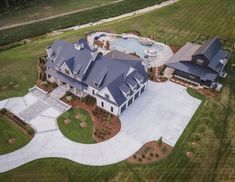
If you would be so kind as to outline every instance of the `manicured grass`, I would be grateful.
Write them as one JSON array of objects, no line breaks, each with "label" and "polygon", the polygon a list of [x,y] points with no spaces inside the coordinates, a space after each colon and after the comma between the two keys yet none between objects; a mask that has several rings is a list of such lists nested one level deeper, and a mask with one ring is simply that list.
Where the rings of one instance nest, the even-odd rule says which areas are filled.
[{"label": "manicured grass", "polygon": [[[132,165],[122,162],[118,164],[102,167],[97,167],[85,166],[63,159],[44,159],[35,161],[0,175],[0,181],[33,181],[124,181],[197,181],[232,181],[235,177],[235,121],[235,68],[232,69],[229,64],[228,69],[229,75],[224,82],[224,87],[220,95],[214,99],[205,100],[195,114],[176,145],[171,155],[163,161],[149,165]],[[44,54],[45,47],[51,43],[55,39],[64,39],[70,41],[74,41],[83,36],[85,32],[96,29],[107,28],[121,32],[131,29],[136,29],[140,31],[145,35],[154,35],[161,40],[174,44],[182,44],[189,40],[193,40],[198,34],[218,35],[220,37],[228,39],[235,39],[235,29],[233,17],[235,13],[233,12],[234,1],[228,0],[181,0],[177,4],[143,15],[98,26],[83,30],[67,32],[61,35],[35,41],[23,46],[15,48],[11,50],[0,53],[0,84],[12,77],[22,84],[20,88],[13,91],[9,90],[0,92],[0,99],[12,96],[26,93],[27,87],[33,85],[35,73],[34,69],[37,57]],[[193,152],[193,157],[189,158],[184,154],[189,151]],[[25,70],[29,75],[26,80],[23,80]],[[235,63],[235,57],[233,54],[231,62]]]},{"label": "manicured grass", "polygon": [[33,1],[29,1],[24,5],[20,5],[15,8],[5,9],[3,9],[5,10],[0,12],[0,26],[4,26],[13,24],[42,18],[59,14],[71,11],[87,8],[95,6],[102,5],[111,1],[116,1],[114,0],[69,0],[68,2],[63,0],[55,0],[51,1],[43,0],[35,0]]},{"label": "manicured grass", "polygon": [[[93,132],[93,125],[92,120],[88,112],[83,109],[70,109],[70,110],[63,114],[58,118],[58,124],[61,131],[64,135],[64,136],[73,141],[80,143],[84,143],[88,144],[91,143],[95,143],[95,142],[92,136]],[[81,128],[80,124],[82,121],[87,123],[87,127],[85,128]],[[66,119],[70,119],[71,121],[71,123],[69,124],[65,124],[64,121]],[[76,117],[76,116],[79,112],[80,116],[82,117],[78,120]]]},{"label": "manicured grass", "polygon": [[[19,149],[27,144],[30,140],[22,131],[9,121],[8,121],[4,118],[1,115],[0,118],[0,132],[1,130],[0,139],[0,155],[14,151],[18,149]],[[15,137],[16,141],[14,144],[10,144],[9,145],[8,140]]]},{"label": "manicured grass", "polygon": [[203,101],[205,101],[206,97],[200,93],[195,90],[191,88],[187,88],[187,91],[190,96],[191,94],[191,96]]},{"label": "manicured grass", "polygon": [[119,3],[109,5],[101,7],[96,8],[91,10],[88,10],[65,16],[53,19],[27,25],[13,28],[12,29],[4,30],[0,31],[1,36],[0,37],[0,45],[2,45],[10,43],[27,38],[33,37],[39,35],[47,33],[57,29],[66,28],[74,25],[78,25],[97,21],[102,19],[120,15],[129,12],[159,3],[164,0],[149,0],[145,1],[139,0],[126,0]]}]

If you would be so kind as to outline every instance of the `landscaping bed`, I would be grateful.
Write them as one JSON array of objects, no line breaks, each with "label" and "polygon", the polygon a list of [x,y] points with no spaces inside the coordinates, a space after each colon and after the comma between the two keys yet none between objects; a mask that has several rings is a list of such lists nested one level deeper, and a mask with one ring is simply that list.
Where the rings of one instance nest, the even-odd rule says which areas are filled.
[{"label": "landscaping bed", "polygon": [[57,84],[56,83],[52,83],[47,81],[38,81],[37,86],[48,93],[49,93],[54,90],[57,86]]},{"label": "landscaping bed", "polygon": [[70,105],[75,109],[84,109],[90,116],[92,120],[93,126],[93,131],[92,135],[95,141],[97,142],[101,142],[111,138],[117,134],[120,131],[121,125],[119,118],[96,106],[96,100],[94,97],[90,96],[89,95],[84,98],[80,98],[72,93],[70,92],[66,92],[66,93],[60,100]]},{"label": "landscaping bed", "polygon": [[61,101],[69,105],[73,106],[75,104],[76,106],[76,101],[79,100],[80,100],[80,98],[71,92],[70,91],[66,91],[65,95],[63,95],[60,99]]},{"label": "landscaping bed", "polygon": [[147,164],[162,160],[163,159],[165,158],[172,152],[173,148],[165,143],[161,141],[161,139],[158,141],[152,141],[147,143],[137,152],[134,155],[127,159],[127,162],[135,164]]},{"label": "landscaping bed", "polygon": [[96,141],[97,142],[101,142],[109,139],[116,135],[120,130],[121,128],[121,124],[119,118],[98,107],[96,107],[93,111],[93,113],[95,117],[95,121],[94,123],[95,127],[94,134],[94,138]]},{"label": "landscaping bed", "polygon": [[18,117],[6,109],[1,109],[0,112],[0,116],[1,116],[10,121],[20,128],[29,138],[33,138],[33,137],[35,133],[34,129],[29,125]]}]

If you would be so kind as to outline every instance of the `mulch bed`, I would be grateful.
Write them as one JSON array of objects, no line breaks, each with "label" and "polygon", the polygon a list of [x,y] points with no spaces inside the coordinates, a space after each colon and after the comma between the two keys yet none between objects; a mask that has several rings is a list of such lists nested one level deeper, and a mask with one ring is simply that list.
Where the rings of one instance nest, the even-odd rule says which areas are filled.
[{"label": "mulch bed", "polygon": [[57,84],[56,83],[52,83],[44,81],[38,81],[37,84],[37,86],[48,93],[49,93],[54,90],[57,86]]},{"label": "mulch bed", "polygon": [[156,82],[160,82],[161,84],[161,82],[165,82],[169,79],[160,74],[163,70],[164,68],[164,66],[160,66],[162,67],[153,68],[152,73],[153,71],[152,80],[152,81]]},{"label": "mulch bed", "polygon": [[170,47],[174,54],[183,46],[180,45],[170,45]]},{"label": "mulch bed", "polygon": [[74,108],[81,108],[85,110],[90,114],[93,124],[93,137],[94,139],[97,143],[102,142],[111,138],[117,134],[120,130],[121,128],[121,124],[119,118],[110,114],[102,109],[97,107],[94,98],[90,96],[88,96],[85,98],[81,99],[78,97],[74,95],[72,100],[71,101],[67,101],[66,96],[63,96],[60,100],[70,105]]},{"label": "mulch bed", "polygon": [[147,143],[146,143],[141,149],[132,156],[131,157],[127,159],[127,162],[135,164],[147,164],[162,160],[162,159],[166,158],[172,151],[173,149],[174,148],[165,143],[162,143],[160,146],[159,143],[156,141],[152,141]]},{"label": "mulch bed", "polygon": [[219,94],[220,93],[216,91],[211,89],[201,88],[203,89],[197,89],[195,90],[209,98],[214,98],[218,96]]},{"label": "mulch bed", "polygon": [[0,111],[0,115],[5,118],[5,119],[13,124],[18,128],[27,136],[28,136],[28,138],[32,139],[34,137],[35,133],[34,129],[29,125],[18,117],[6,109],[1,109]]}]

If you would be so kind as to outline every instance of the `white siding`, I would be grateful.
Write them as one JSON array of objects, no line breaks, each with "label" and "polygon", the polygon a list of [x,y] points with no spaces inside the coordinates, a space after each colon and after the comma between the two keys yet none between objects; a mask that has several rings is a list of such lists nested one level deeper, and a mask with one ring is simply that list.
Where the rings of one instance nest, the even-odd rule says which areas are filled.
[{"label": "white siding", "polygon": [[[102,108],[107,111],[117,116],[119,115],[119,108],[116,106],[112,104],[111,103],[104,100],[98,97],[97,98],[97,107],[98,105],[101,109]],[[111,107],[113,107],[113,112],[111,112]],[[104,104],[103,108],[101,102],[102,104],[102,101]]]},{"label": "white siding", "polygon": [[129,100],[131,100],[132,98],[133,102],[132,101],[131,105],[134,104],[134,99],[135,101],[134,97],[137,92],[139,92],[139,96],[137,97],[141,97],[141,93],[140,93],[142,88],[145,87],[145,91],[147,87],[147,83],[149,82],[146,82],[133,94],[132,95],[128,100],[119,107],[119,116],[121,114],[121,110],[122,106],[126,105],[126,109],[128,109],[128,104]]}]

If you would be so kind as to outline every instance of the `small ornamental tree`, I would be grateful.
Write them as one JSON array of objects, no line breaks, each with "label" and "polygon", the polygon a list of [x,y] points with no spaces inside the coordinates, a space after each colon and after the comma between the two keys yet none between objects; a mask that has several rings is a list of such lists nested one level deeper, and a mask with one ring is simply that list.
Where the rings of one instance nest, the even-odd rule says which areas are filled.
[{"label": "small ornamental tree", "polygon": [[162,139],[162,137],[160,137],[158,141],[158,145],[161,147],[163,142]]}]

